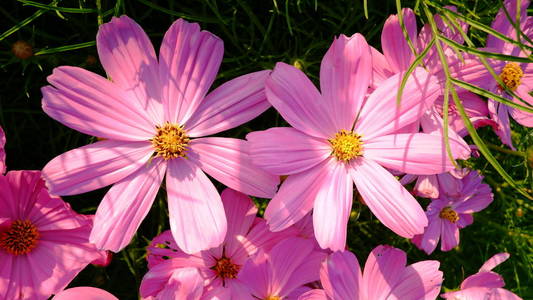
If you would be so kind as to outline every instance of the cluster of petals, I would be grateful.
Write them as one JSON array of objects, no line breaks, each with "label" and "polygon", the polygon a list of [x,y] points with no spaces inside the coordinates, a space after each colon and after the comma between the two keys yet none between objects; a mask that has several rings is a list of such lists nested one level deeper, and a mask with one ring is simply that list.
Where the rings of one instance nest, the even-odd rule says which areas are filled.
[{"label": "cluster of petals", "polygon": [[[257,209],[248,196],[230,189],[222,191],[222,199],[228,220],[228,232],[224,241],[220,246],[193,254],[188,254],[178,247],[169,231],[165,231],[154,239],[148,248],[147,258],[149,270],[141,282],[140,292],[143,299],[167,299],[168,295],[187,295],[191,297],[182,299],[254,299],[252,294],[264,298],[264,293],[279,297],[286,296],[304,284],[318,279],[318,271],[321,260],[326,256],[323,252],[317,249],[315,240],[298,237],[301,230],[294,228],[275,233],[271,232],[263,219],[256,217]],[[260,276],[263,272],[271,277]]]},{"label": "cluster of petals", "polygon": [[90,287],[73,287],[75,288],[70,288],[63,291],[55,295],[51,300],[74,300],[72,299],[79,300],[120,300],[108,292],[104,290],[96,288]]},{"label": "cluster of petals", "polygon": [[448,251],[455,247],[459,244],[459,230],[473,223],[473,218],[472,213],[481,211],[486,208],[493,200],[493,196],[490,186],[482,182],[483,177],[476,170],[463,170],[462,173],[468,173],[461,178],[457,178],[450,175],[448,181],[443,182],[439,185],[440,193],[438,198],[432,200],[428,206],[426,212],[429,222],[423,234],[415,236],[411,241],[419,248],[430,254],[435,250],[440,239],[441,242],[441,251]]},{"label": "cluster of petals", "polygon": [[486,261],[482,266],[477,273],[466,278],[461,284],[459,291],[448,292],[441,295],[442,298],[453,300],[520,300],[523,299],[508,290],[504,289],[505,283],[503,277],[491,270],[508,259],[510,255],[507,253],[498,253]]},{"label": "cluster of petals", "polygon": [[380,245],[371,251],[362,272],[355,255],[348,251],[336,252],[328,256],[321,266],[320,273],[320,279],[323,289],[315,289],[307,292],[298,298],[298,300],[363,300],[424,299],[436,299],[440,291],[443,278],[443,273],[439,270],[440,262],[431,260],[419,262],[406,266],[406,254],[401,250],[385,245]]},{"label": "cluster of petals", "polygon": [[[247,139],[250,143],[250,154],[254,163],[272,174],[289,175],[269,204],[264,215],[273,231],[286,229],[313,210],[315,236],[321,247],[333,250],[343,250],[345,246],[347,222],[352,203],[353,183],[370,209],[383,224],[401,236],[409,238],[422,232],[427,223],[427,219],[417,201],[394,177],[387,169],[418,175],[438,174],[453,169],[453,164],[447,156],[442,135],[421,133],[398,133],[401,129],[417,121],[433,104],[441,89],[437,78],[420,68],[416,68],[407,81],[401,103],[396,105],[396,97],[402,75],[398,73],[382,81],[373,90],[369,89],[372,77],[371,49],[362,35],[356,34],[351,37],[342,35],[335,39],[322,61],[320,73],[320,93],[303,72],[292,66],[279,62],[267,80],[265,88],[268,101],[292,127],[279,127],[248,134]],[[358,140],[347,148],[360,150],[349,157],[342,156],[345,148],[336,149],[334,144],[341,135],[350,135]],[[465,142],[450,138],[450,144],[454,158],[467,159],[471,153]]]},{"label": "cluster of petals", "polygon": [[227,224],[219,193],[205,173],[231,188],[259,197],[270,197],[274,195],[280,177],[271,175],[252,165],[245,142],[235,138],[202,137],[235,127],[250,120],[268,108],[263,86],[270,71],[260,71],[236,78],[207,93],[215,78],[223,56],[223,42],[211,33],[200,30],[198,24],[177,20],[164,35],[158,59],[148,37],[139,25],[125,15],[101,26],[97,36],[97,46],[101,63],[111,80],[77,67],[57,67],[47,79],[51,85],[43,87],[42,109],[51,117],[67,126],[86,134],[98,137],[103,140],[67,152],[51,160],[42,171],[51,193],[58,195],[80,194],[113,184],[98,207],[90,240],[103,249],[118,251],[128,244],[148,212],[165,177],[171,231],[178,245],[188,254],[218,246],[224,240]]},{"label": "cluster of petals", "polygon": [[67,285],[82,269],[95,260],[101,259],[105,254],[97,250],[95,246],[89,242],[89,235],[93,225],[93,216],[80,215],[73,211],[70,206],[58,197],[49,194],[42,179],[40,171],[10,171],[5,176],[0,174],[0,243],[0,299],[27,300],[44,300],[64,289]]}]

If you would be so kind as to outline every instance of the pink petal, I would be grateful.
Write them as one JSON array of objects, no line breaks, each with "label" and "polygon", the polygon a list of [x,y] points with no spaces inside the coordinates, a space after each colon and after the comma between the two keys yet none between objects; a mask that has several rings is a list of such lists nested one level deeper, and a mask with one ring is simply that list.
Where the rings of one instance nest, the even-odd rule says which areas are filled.
[{"label": "pink petal", "polygon": [[460,212],[459,216],[459,220],[456,223],[458,227],[459,228],[461,229],[466,227],[472,224],[473,222],[473,216],[470,214],[461,214]]},{"label": "pink petal", "polygon": [[331,138],[338,130],[332,118],[330,105],[320,94],[316,88],[306,75],[298,69],[290,65],[284,63],[278,62],[270,76],[267,80],[265,85],[267,99],[290,125],[298,130],[310,135],[321,138]]},{"label": "pink petal", "polygon": [[248,74],[238,77],[223,84],[208,94],[204,100],[199,105],[196,111],[186,123],[186,128],[190,136],[194,137],[211,135],[226,130],[236,127],[255,118],[272,105],[266,100],[266,95],[264,89],[265,81],[271,71],[266,70]]},{"label": "pink petal", "polygon": [[6,166],[5,162],[6,156],[4,148],[5,146],[6,141],[5,134],[1,126],[0,129],[0,175],[5,173],[6,171]]},{"label": "pink petal", "polygon": [[486,272],[490,271],[497,266],[507,260],[510,256],[510,255],[511,254],[503,252],[505,253],[500,253],[496,254],[487,260],[482,266],[479,270],[479,272]]},{"label": "pink petal", "polygon": [[44,187],[44,183],[41,179],[41,172],[37,171],[31,171],[24,170],[20,171],[10,171],[4,176],[0,174],[0,185],[1,189],[0,198],[0,202],[2,209],[0,213],[0,220],[5,219],[11,220],[16,219],[20,219],[25,220],[34,208],[39,194],[42,190],[46,191]]},{"label": "pink petal", "polygon": [[443,298],[453,300],[457,299],[466,300],[472,300],[487,299],[487,296],[491,294],[492,289],[483,287],[484,288],[471,288],[463,290],[453,292],[449,292],[439,295]]},{"label": "pink petal", "polygon": [[[411,174],[424,175],[429,175],[442,173],[451,170],[455,167],[449,159],[446,150],[444,141],[442,136],[422,133],[414,134],[401,134],[382,136],[364,142],[364,155],[365,159],[374,160],[384,167]],[[468,158],[471,150],[462,143],[450,138],[449,140],[452,153],[455,158]]]},{"label": "pink petal", "polygon": [[[306,259],[294,270],[293,274],[286,283],[283,288],[280,292],[280,295],[286,295],[287,299],[297,299],[297,295],[298,296],[306,292],[309,288],[304,284],[311,284],[319,280],[319,272],[322,261],[324,261],[327,255],[321,251],[315,251],[306,257]],[[312,243],[315,244],[314,240]]]},{"label": "pink petal", "polygon": [[362,288],[362,276],[359,264],[355,255],[347,250],[342,252],[336,252],[330,255],[322,264],[320,272],[320,277],[325,293],[331,299],[345,299],[356,300],[363,299]]},{"label": "pink petal", "polygon": [[372,64],[373,72],[371,85],[374,89],[378,87],[381,83],[394,74],[389,63],[383,54],[371,46],[369,46],[371,50],[372,60]]},{"label": "pink petal", "polygon": [[438,96],[441,89],[438,84],[437,79],[421,68],[417,68],[410,76],[404,89],[400,106],[396,105],[397,93],[401,82],[402,74],[396,74],[385,81],[375,90],[370,95],[366,101],[359,115],[359,119],[356,124],[354,131],[363,135],[363,140],[368,140],[380,136],[392,133],[418,120],[422,115],[433,103]]},{"label": "pink petal", "polygon": [[250,132],[246,137],[249,142],[250,153],[253,163],[259,167],[275,175],[290,175],[302,172],[311,168],[323,161],[331,155],[331,144],[325,140],[316,138],[290,127],[277,127],[262,131]]},{"label": "pink petal", "polygon": [[90,191],[112,184],[121,180],[145,165],[153,153],[153,148],[150,142],[125,142],[108,140],[104,140],[91,144],[66,152],[50,161],[43,169],[43,177],[47,182],[47,186],[52,194],[61,195],[69,195],[78,194]]},{"label": "pink petal", "polygon": [[[533,127],[533,114],[516,108],[510,108],[509,110],[513,119],[523,126],[529,127]],[[524,84],[522,84],[517,88],[516,92],[520,97],[528,103],[533,106],[533,97],[529,93],[532,89]],[[513,100],[514,102],[523,106],[527,106],[523,102],[515,98]]]},{"label": "pink petal", "polygon": [[298,300],[327,300],[329,299],[326,294],[324,290],[318,289],[314,289],[312,290],[307,292],[298,297]]},{"label": "pink petal", "polygon": [[372,250],[367,259],[365,264],[361,283],[364,290],[362,299],[388,299],[387,296],[391,293],[392,289],[400,279],[399,274],[403,274],[406,263],[406,254],[401,250],[385,245],[380,245]]},{"label": "pink petal", "polygon": [[165,115],[165,120],[174,123],[185,124],[197,109],[216,77],[223,55],[223,41],[214,35],[206,31],[201,31],[198,23],[190,23],[178,18],[172,25],[165,34],[160,50],[159,65],[159,76],[162,87],[162,96]]},{"label": "pink petal", "polygon": [[416,184],[414,188],[414,192],[416,196],[428,198],[439,198],[439,187],[436,175],[422,175],[417,178]]},{"label": "pink petal", "polygon": [[228,138],[211,137],[207,138],[200,138],[192,140],[190,144],[191,152],[189,156],[190,161],[196,164],[205,172],[228,187],[247,194],[259,197],[268,198],[273,197],[277,189],[279,182],[279,177],[271,174],[254,165],[248,151],[248,146],[246,141],[238,139]]},{"label": "pink petal", "polygon": [[63,66],[54,69],[53,73],[47,79],[53,86],[46,86],[41,89],[43,95],[42,104],[44,112],[54,119],[71,128],[86,134],[102,138],[129,141],[136,141],[147,140],[153,137],[155,133],[154,123],[150,121],[139,104],[129,99],[127,94],[112,82],[98,75],[77,67]]},{"label": "pink petal", "polygon": [[519,296],[505,289],[501,288],[497,288],[492,290],[490,296],[488,300],[523,300]]},{"label": "pink petal", "polygon": [[185,252],[190,254],[218,246],[222,243],[225,237],[227,228],[226,217],[220,196],[215,188],[209,179],[196,164],[184,159],[175,159],[170,161],[166,179],[166,183],[168,199],[170,224],[173,236],[180,248]]},{"label": "pink petal", "polygon": [[423,235],[418,238],[415,243],[415,238],[413,241],[419,249],[424,250],[428,255],[432,253],[436,248],[440,238],[441,234],[441,230],[443,221],[437,216],[435,217],[430,217],[428,226],[425,229]]},{"label": "pink petal", "polygon": [[[397,15],[391,15],[385,22],[382,32],[381,38],[381,42],[383,53],[387,59],[394,73],[402,72],[407,70],[414,59],[414,55],[409,46],[405,38]],[[412,10],[408,8],[403,8],[402,11],[403,21],[408,33],[410,40],[416,45],[417,30],[416,17]]]},{"label": "pink petal", "polygon": [[442,220],[441,225],[441,250],[444,251],[449,251],[455,247],[459,244],[459,229],[457,225],[447,220]]},{"label": "pink petal", "polygon": [[204,286],[204,280],[196,268],[181,268],[174,271],[169,279],[168,283],[165,286],[158,294],[158,299],[169,299],[192,300],[199,300],[202,295]]},{"label": "pink petal", "polygon": [[334,251],[343,251],[346,247],[347,225],[352,205],[353,191],[353,184],[345,164],[340,162],[337,162],[329,166],[325,171],[325,178],[321,185],[315,198],[313,210],[313,222],[316,239],[322,248],[328,248]]},{"label": "pink petal", "polygon": [[470,214],[476,212],[478,212],[486,208],[493,200],[493,193],[485,194],[479,193],[461,202],[454,206],[454,210],[460,213],[466,213]]},{"label": "pink petal", "polygon": [[100,249],[110,250],[114,252],[118,252],[130,242],[141,223],[148,213],[154,200],[164,176],[167,164],[158,157],[145,166],[136,171],[115,184],[107,193],[102,200],[98,208],[95,216],[94,227],[91,233],[90,240]]},{"label": "pink petal", "polygon": [[488,271],[484,272],[477,273],[466,278],[461,284],[461,289],[466,289],[475,287],[498,288],[503,287],[505,284],[502,276],[493,272]]},{"label": "pink petal", "polygon": [[400,300],[405,299],[411,299],[432,300],[436,299],[441,289],[441,285],[443,280],[443,272],[438,270],[440,265],[439,261],[420,261],[422,262],[415,263],[406,267],[402,274],[398,283],[393,289],[389,298],[386,299],[396,299]]},{"label": "pink petal", "polygon": [[128,102],[135,101],[138,105],[142,112],[146,113],[153,124],[162,124],[163,120],[163,113],[160,94],[161,86],[158,74],[158,63],[154,49],[149,38],[140,26],[134,21],[125,15],[118,18],[113,17],[111,21],[100,26],[97,36],[97,47],[100,60],[107,74],[116,85],[127,94]]},{"label": "pink petal", "polygon": [[356,112],[358,112],[363,104],[372,76],[372,62],[370,49],[364,37],[361,34],[357,33],[350,37],[342,35],[335,39],[327,52],[323,57],[320,69],[320,87],[325,103],[328,107],[337,129],[351,129],[356,117]]},{"label": "pink petal", "polygon": [[282,184],[278,192],[269,203],[265,211],[264,216],[268,223],[272,231],[280,231],[294,224],[307,214],[312,208],[315,200],[320,188],[326,180],[326,175],[328,169],[335,163],[332,159],[328,159],[308,170],[289,176]]},{"label": "pink petal", "polygon": [[70,300],[74,299],[79,300],[119,300],[115,296],[104,290],[92,287],[73,287],[75,288],[70,288],[63,291],[55,295],[51,300]]},{"label": "pink petal", "polygon": [[[516,40],[517,36],[514,26],[510,23],[505,12],[501,9],[500,9],[493,22],[491,27],[506,36]],[[522,0],[519,2],[516,0],[509,1],[505,1],[504,4],[514,23],[516,20],[518,3],[520,3],[520,13],[521,26],[525,20],[527,16],[527,10],[530,1]],[[489,47],[497,49],[499,53],[517,55],[512,53],[516,46],[512,44],[506,42],[491,35],[488,35],[487,40],[487,47]]]},{"label": "pink petal", "polygon": [[511,135],[510,123],[509,118],[509,107],[503,104],[497,102],[489,98],[488,105],[491,119],[492,119],[498,124],[498,128],[495,132],[498,136],[503,144],[508,145],[511,149],[515,149],[512,144]]},{"label": "pink petal", "polygon": [[361,159],[356,162],[351,163],[350,174],[360,194],[370,209],[383,224],[397,234],[403,237],[410,238],[423,232],[428,223],[426,215],[418,203],[410,193],[386,170],[375,162],[365,159]]}]

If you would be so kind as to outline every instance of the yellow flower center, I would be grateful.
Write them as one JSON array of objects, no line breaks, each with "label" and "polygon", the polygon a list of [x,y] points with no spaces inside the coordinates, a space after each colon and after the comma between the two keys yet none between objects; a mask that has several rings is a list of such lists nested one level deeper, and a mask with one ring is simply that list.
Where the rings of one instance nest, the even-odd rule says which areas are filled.
[{"label": "yellow flower center", "polygon": [[172,159],[180,157],[185,157],[186,153],[190,140],[183,127],[179,125],[167,122],[162,126],[156,126],[157,134],[150,140],[154,148],[156,153],[156,157],[162,157],[166,160]]},{"label": "yellow flower center", "polygon": [[512,62],[505,65],[500,74],[500,78],[507,88],[513,91],[515,91],[517,88],[521,83],[521,78],[522,78],[524,74],[522,70],[518,64],[514,62]]},{"label": "yellow flower center", "polygon": [[444,207],[439,214],[439,217],[442,219],[446,219],[453,223],[455,223],[459,220],[459,216],[457,212],[455,211],[450,207]]},{"label": "yellow flower center", "polygon": [[281,300],[281,297],[277,296],[268,296],[268,297],[263,300]]},{"label": "yellow flower center", "polygon": [[336,160],[347,162],[355,158],[363,155],[363,144],[362,139],[361,141],[362,136],[351,131],[344,130],[340,130],[335,136],[334,138],[329,140],[332,150],[332,154],[338,159]]},{"label": "yellow flower center", "polygon": [[26,254],[32,251],[37,245],[38,240],[40,236],[36,226],[32,224],[30,220],[17,220],[12,223],[10,227],[6,230],[0,233],[0,248],[13,255],[19,255]]},{"label": "yellow flower center", "polygon": [[226,257],[223,257],[217,261],[215,265],[211,268],[215,271],[217,275],[223,279],[232,279],[236,278],[240,268],[240,266],[233,263],[232,263],[230,259]]}]

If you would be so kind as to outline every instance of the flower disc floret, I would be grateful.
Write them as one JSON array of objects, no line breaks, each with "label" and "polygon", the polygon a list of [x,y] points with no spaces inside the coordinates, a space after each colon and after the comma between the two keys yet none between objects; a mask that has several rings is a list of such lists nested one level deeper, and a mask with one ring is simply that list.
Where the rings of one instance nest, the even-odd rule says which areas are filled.
[{"label": "flower disc floret", "polygon": [[448,206],[449,207],[444,207],[439,214],[439,217],[442,219],[446,219],[453,223],[455,223],[459,220],[459,216],[457,212],[452,209],[452,208]]},{"label": "flower disc floret", "polygon": [[155,149],[156,157],[161,157],[167,160],[186,156],[186,152],[189,145],[190,139],[182,125],[175,124],[167,122],[162,126],[156,126],[157,134],[150,140],[152,144]]},{"label": "flower disc floret", "polygon": [[212,269],[216,272],[217,275],[223,279],[235,279],[240,269],[240,266],[233,263],[230,259],[226,257],[223,257],[217,261],[215,265]]},{"label": "flower disc floret", "polygon": [[500,74],[500,78],[507,88],[513,91],[515,91],[520,84],[521,84],[521,80],[524,74],[522,70],[518,64],[513,62],[512,62],[505,65]]},{"label": "flower disc floret", "polygon": [[352,131],[340,130],[335,136],[334,138],[329,140],[332,150],[332,155],[336,157],[337,160],[347,162],[355,158],[363,155],[363,147],[362,136]]},{"label": "flower disc floret", "polygon": [[36,226],[28,220],[15,220],[7,230],[0,233],[0,248],[13,255],[21,255],[29,253],[37,246],[38,240],[40,236]]}]

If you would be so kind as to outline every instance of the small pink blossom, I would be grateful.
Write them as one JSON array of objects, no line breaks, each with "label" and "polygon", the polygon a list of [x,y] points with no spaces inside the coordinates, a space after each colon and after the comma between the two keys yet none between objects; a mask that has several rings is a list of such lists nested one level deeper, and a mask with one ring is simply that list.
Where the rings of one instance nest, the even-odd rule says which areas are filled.
[{"label": "small pink blossom", "polygon": [[466,278],[461,284],[459,291],[445,293],[440,295],[443,298],[453,300],[521,300],[522,298],[502,287],[505,286],[504,280],[502,276],[492,271],[492,269],[503,262],[508,259],[510,255],[507,253],[498,253],[484,263],[477,273]]},{"label": "small pink blossom", "polygon": [[73,287],[75,288],[70,288],[63,291],[54,296],[51,300],[120,300],[108,292],[104,290],[96,288],[90,287]]},{"label": "small pink blossom", "polygon": [[330,255],[322,264],[320,271],[320,278],[323,288],[308,291],[297,299],[301,300],[368,300],[411,299],[436,299],[441,288],[443,273],[438,270],[440,263],[436,261],[422,261],[406,266],[406,254],[401,250],[385,245],[381,245],[372,250],[366,262],[362,274],[359,264],[355,255],[348,251],[336,252]]},{"label": "small pink blossom", "polygon": [[265,97],[264,82],[270,71],[262,71],[244,75],[223,84],[209,93],[209,89],[215,78],[223,57],[223,42],[213,34],[201,30],[198,25],[180,19],[173,23],[164,36],[158,59],[148,37],[139,25],[125,15],[102,25],[97,34],[97,46],[101,62],[111,80],[77,67],[57,67],[48,79],[50,86],[43,87],[42,109],[51,117],[69,127],[104,140],[64,153],[48,163],[42,171],[52,194],[61,195],[79,194],[114,184],[104,197],[97,210],[94,227],[90,239],[100,248],[117,252],[128,244],[148,212],[165,177],[168,199],[170,226],[175,240],[183,251],[192,253],[218,246],[224,239],[227,224],[219,194],[207,174],[231,188],[259,197],[272,197],[280,180],[252,165],[245,141],[231,138],[203,137],[233,128],[254,118],[270,106]]},{"label": "small pink blossom", "polygon": [[92,216],[79,215],[71,209],[69,204],[63,202],[60,198],[49,195],[39,171],[10,171],[5,176],[0,174],[0,234],[0,299],[25,300],[47,300],[51,295],[59,292],[68,285],[81,270],[102,254],[89,241],[89,235],[92,228]]},{"label": "small pink blossom", "polygon": [[[398,73],[381,82],[371,94],[367,94],[372,75],[370,48],[362,35],[356,34],[351,37],[341,36],[335,39],[322,61],[320,76],[320,93],[303,72],[290,65],[279,62],[266,82],[266,97],[292,127],[280,127],[247,134],[252,160],[258,166],[275,175],[289,175],[265,210],[265,217],[273,231],[283,230],[299,220],[313,209],[314,227],[315,236],[321,247],[339,251],[345,248],[347,223],[352,203],[354,182],[358,191],[370,209],[384,225],[403,237],[409,237],[422,232],[427,223],[427,219],[418,203],[385,168],[415,174],[437,174],[453,169],[453,164],[445,154],[442,136],[420,133],[396,133],[401,129],[417,121],[433,103],[441,91],[436,78],[419,68],[408,79],[401,105],[396,105],[396,95],[402,74]],[[455,158],[467,158],[471,152],[464,143],[450,138],[452,152]]]},{"label": "small pink blossom", "polygon": [[[415,236],[412,241],[417,247],[430,254],[434,251],[440,239],[441,241],[441,251],[448,251],[455,247],[459,244],[459,230],[473,223],[473,213],[478,212],[486,208],[493,200],[493,195],[490,188],[487,184],[482,183],[483,176],[473,170],[461,179],[449,176],[450,182],[442,182],[439,186],[440,193],[438,198],[433,200],[429,205],[426,212],[429,222],[423,234]],[[461,191],[457,194],[452,196],[449,191]]]}]

